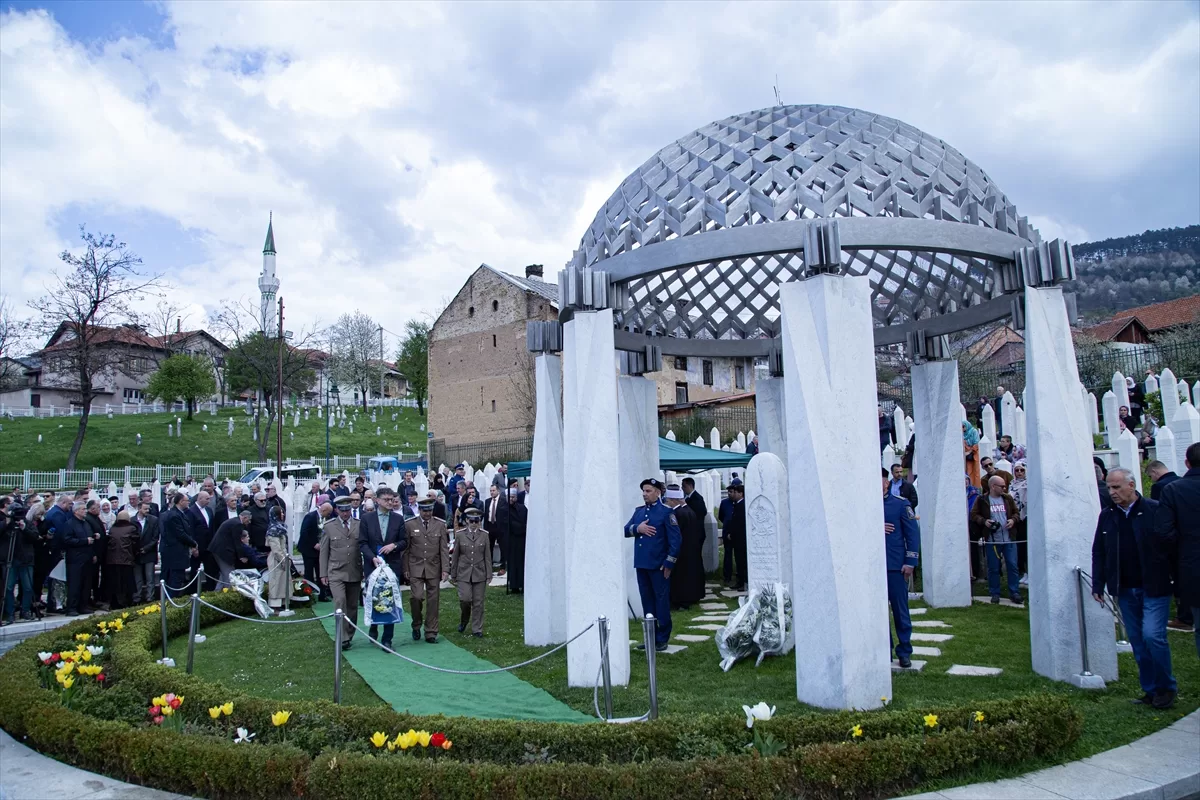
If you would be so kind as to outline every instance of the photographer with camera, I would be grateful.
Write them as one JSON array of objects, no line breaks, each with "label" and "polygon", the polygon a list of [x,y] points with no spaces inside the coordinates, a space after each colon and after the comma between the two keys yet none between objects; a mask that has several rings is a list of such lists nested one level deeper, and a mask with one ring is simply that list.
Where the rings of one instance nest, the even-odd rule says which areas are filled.
[{"label": "photographer with camera", "polygon": [[971,511],[972,541],[986,540],[983,545],[986,554],[989,586],[992,604],[998,604],[1000,600],[1000,584],[999,580],[1000,560],[1004,561],[1010,599],[1013,603],[1022,604],[1023,599],[1020,593],[1017,551],[1011,532],[1019,518],[1019,510],[1014,500],[1006,492],[1007,483],[1004,477],[997,473],[987,479],[988,492],[977,499]]},{"label": "photographer with camera", "polygon": [[3,618],[0,625],[8,625],[14,622],[15,607],[14,588],[19,585],[22,606],[21,620],[32,620],[32,579],[34,552],[37,540],[36,527],[27,525],[25,517],[27,513],[26,507],[7,496],[0,499],[0,552],[4,559],[0,569],[5,590],[3,604]]}]

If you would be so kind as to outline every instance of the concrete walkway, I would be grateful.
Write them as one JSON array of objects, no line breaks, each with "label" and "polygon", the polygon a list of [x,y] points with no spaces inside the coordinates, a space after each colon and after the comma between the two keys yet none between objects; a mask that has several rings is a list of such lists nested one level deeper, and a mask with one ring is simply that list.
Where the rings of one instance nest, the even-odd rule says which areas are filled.
[{"label": "concrete walkway", "polygon": [[909,796],[906,800],[1071,800],[1174,800],[1200,796],[1200,710],[1162,730],[1127,745],[1078,761],[1031,773],[1017,778],[958,787],[941,791]]}]

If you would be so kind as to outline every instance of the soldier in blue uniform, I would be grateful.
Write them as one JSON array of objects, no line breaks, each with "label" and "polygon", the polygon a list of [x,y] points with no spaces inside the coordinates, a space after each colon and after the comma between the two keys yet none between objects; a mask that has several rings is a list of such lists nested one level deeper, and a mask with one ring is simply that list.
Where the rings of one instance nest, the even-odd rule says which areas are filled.
[{"label": "soldier in blue uniform", "polygon": [[[899,643],[895,645],[895,653],[900,667],[908,669],[911,665],[912,646],[911,639],[912,628],[908,605],[908,579],[913,573],[919,557],[920,543],[920,531],[913,509],[907,500],[889,494],[890,475],[885,468],[882,472],[883,483],[884,523],[888,598]],[[889,648],[893,646],[889,634]]]},{"label": "soldier in blue uniform", "polygon": [[[658,480],[646,479],[641,484],[645,505],[638,507],[624,529],[626,538],[635,538],[635,566],[644,613],[653,613],[656,621],[655,645],[656,651],[664,651],[667,647],[672,628],[670,613],[670,576],[679,554],[682,542],[682,536],[673,511],[660,501],[664,488]],[[638,649],[646,648],[644,642]]]}]

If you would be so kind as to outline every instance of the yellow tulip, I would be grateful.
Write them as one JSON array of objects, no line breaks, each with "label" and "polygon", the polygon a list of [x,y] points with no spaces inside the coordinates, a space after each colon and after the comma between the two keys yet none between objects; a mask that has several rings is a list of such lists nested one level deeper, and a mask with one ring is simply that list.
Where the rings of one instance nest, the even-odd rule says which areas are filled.
[{"label": "yellow tulip", "polygon": [[208,711],[210,718],[214,719],[218,719],[221,715],[221,707],[219,706],[209,707]]},{"label": "yellow tulip", "polygon": [[985,718],[984,712],[980,711],[976,711],[974,714],[974,721],[980,723],[984,722]]},{"label": "yellow tulip", "polygon": [[232,714],[233,709],[234,705],[232,701],[228,701],[221,706],[221,710],[223,714],[227,716]]},{"label": "yellow tulip", "polygon": [[165,697],[160,695],[152,699],[151,704],[153,706],[162,706],[166,704]]},{"label": "yellow tulip", "polygon": [[163,705],[161,708],[161,714],[164,716],[170,716],[174,714],[174,709],[169,705]]},{"label": "yellow tulip", "polygon": [[69,689],[73,686],[74,678],[70,677],[66,677],[62,682],[64,689]]},{"label": "yellow tulip", "polygon": [[92,657],[90,652],[86,650],[79,653],[79,657],[85,662],[90,661]]},{"label": "yellow tulip", "polygon": [[128,618],[129,616],[128,612],[123,612],[122,615],[121,619],[123,620]]},{"label": "yellow tulip", "polygon": [[417,732],[416,737],[422,747],[428,747],[432,735],[427,731],[423,731]]},{"label": "yellow tulip", "polygon": [[90,638],[90,634],[86,633],[75,634],[75,640],[80,641],[87,642]]},{"label": "yellow tulip", "polygon": [[399,736],[399,744],[402,749],[407,749],[415,745],[417,740],[415,731],[411,730]]},{"label": "yellow tulip", "polygon": [[381,748],[388,742],[388,738],[385,733],[376,731],[370,739],[371,743],[377,748]]},{"label": "yellow tulip", "polygon": [[852,736],[857,738],[863,736],[863,731],[861,725],[856,724],[851,730]]},{"label": "yellow tulip", "polygon": [[277,727],[283,726],[289,721],[291,712],[282,710],[272,713],[271,718],[272,724]]},{"label": "yellow tulip", "polygon": [[390,752],[394,752],[397,746],[395,742],[389,740],[386,744],[387,750]]},{"label": "yellow tulip", "polygon": [[935,728],[938,723],[938,716],[934,714],[929,714],[924,716],[924,721],[926,726],[930,728]]},{"label": "yellow tulip", "polygon": [[74,670],[76,665],[71,661],[65,661],[62,667],[58,671],[68,676]]}]

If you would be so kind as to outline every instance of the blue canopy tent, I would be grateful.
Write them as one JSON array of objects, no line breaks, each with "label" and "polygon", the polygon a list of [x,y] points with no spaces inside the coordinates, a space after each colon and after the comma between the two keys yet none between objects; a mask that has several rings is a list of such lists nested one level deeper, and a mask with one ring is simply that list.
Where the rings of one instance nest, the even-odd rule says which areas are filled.
[{"label": "blue canopy tent", "polygon": [[[714,469],[744,468],[752,457],[748,454],[731,452],[690,445],[660,437],[658,441],[659,445],[659,468],[664,471],[687,472]],[[508,462],[508,478],[523,478],[531,475],[531,461]]]}]

